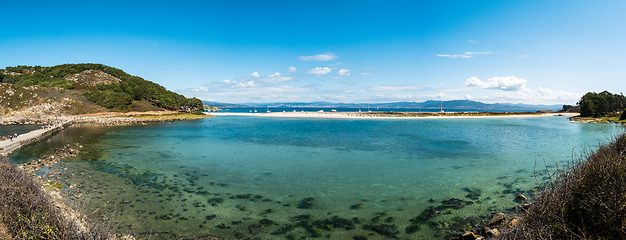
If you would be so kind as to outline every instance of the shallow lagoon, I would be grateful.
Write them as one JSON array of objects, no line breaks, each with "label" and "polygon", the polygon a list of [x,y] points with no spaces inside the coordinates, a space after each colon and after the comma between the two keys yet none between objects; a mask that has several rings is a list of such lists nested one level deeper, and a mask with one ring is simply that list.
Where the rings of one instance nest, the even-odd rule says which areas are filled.
[{"label": "shallow lagoon", "polygon": [[15,134],[13,133],[22,134],[27,133],[31,131],[36,130],[41,128],[41,125],[0,125],[0,136],[5,136]]},{"label": "shallow lagoon", "polygon": [[[364,236],[368,239],[386,239],[385,233],[403,239],[440,239],[450,232],[477,226],[492,213],[507,210],[519,203],[514,201],[516,194],[532,195],[545,179],[545,163],[552,166],[565,164],[572,159],[572,155],[594,148],[624,130],[622,126],[611,124],[585,124],[571,123],[564,117],[460,119],[294,119],[232,116],[192,121],[112,128],[96,128],[85,126],[74,126],[41,144],[24,149],[12,156],[14,161],[21,162],[38,157],[63,144],[78,142],[85,144],[83,157],[98,161],[68,161],[58,166],[68,169],[61,181],[80,186],[74,194],[83,194],[76,202],[95,218],[113,219],[118,232],[137,234],[155,239],[217,236],[226,239],[259,237],[263,239],[329,237],[333,239],[351,239],[355,236]],[[419,216],[429,207],[440,210],[440,214],[426,220]],[[450,204],[450,198],[461,200],[462,204]]]}]

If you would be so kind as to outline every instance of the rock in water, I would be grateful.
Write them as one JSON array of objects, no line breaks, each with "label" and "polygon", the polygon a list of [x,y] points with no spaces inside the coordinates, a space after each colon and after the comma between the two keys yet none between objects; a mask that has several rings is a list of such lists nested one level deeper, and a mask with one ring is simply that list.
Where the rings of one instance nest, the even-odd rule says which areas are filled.
[{"label": "rock in water", "polygon": [[491,220],[489,220],[488,225],[492,226],[494,225],[498,225],[502,223],[506,220],[505,214],[503,213],[497,213],[492,216]]},{"label": "rock in water", "polygon": [[487,232],[488,237],[496,237],[501,233],[497,230],[499,229],[493,229]]}]

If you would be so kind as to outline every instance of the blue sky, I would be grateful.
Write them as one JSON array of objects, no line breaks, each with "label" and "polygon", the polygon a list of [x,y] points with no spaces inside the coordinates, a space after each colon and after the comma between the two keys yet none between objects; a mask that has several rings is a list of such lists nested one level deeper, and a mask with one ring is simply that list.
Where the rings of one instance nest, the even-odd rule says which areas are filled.
[{"label": "blue sky", "polygon": [[122,69],[129,73],[160,84],[173,91],[203,100],[236,103],[261,102],[380,102],[467,99],[491,103],[574,104],[587,91],[620,93],[626,89],[626,1],[603,1],[170,1],[12,1],[3,3],[2,28],[0,35],[0,67],[23,65],[49,66],[67,63],[100,63]]}]

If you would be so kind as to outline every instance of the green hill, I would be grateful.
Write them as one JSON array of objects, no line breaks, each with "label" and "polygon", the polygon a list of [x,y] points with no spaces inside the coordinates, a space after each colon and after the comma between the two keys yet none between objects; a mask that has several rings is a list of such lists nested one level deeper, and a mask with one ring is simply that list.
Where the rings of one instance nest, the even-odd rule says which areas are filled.
[{"label": "green hill", "polygon": [[201,99],[193,98],[188,98],[168,90],[157,84],[137,76],[133,76],[119,69],[100,64],[66,64],[49,67],[33,66],[25,66],[7,67],[0,71],[0,82],[10,84],[17,89],[30,89],[29,87],[36,85],[40,87],[52,89],[64,89],[75,95],[82,95],[92,102],[109,110],[122,111],[134,111],[161,110],[180,110],[188,112],[198,112],[203,110]]}]

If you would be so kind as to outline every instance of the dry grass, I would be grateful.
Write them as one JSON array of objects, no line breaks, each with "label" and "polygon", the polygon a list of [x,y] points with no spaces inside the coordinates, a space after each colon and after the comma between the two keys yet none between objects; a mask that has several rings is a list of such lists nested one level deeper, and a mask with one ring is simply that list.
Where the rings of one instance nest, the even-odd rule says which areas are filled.
[{"label": "dry grass", "polygon": [[70,221],[64,217],[62,212],[56,205],[49,195],[31,178],[29,174],[8,163],[7,158],[0,158],[0,197],[1,201],[0,208],[0,238],[7,239],[107,239],[109,235],[109,231],[94,225],[88,226],[82,229],[74,222]]},{"label": "dry grass", "polygon": [[626,135],[617,136],[608,146],[602,146],[594,153],[585,154],[563,171],[553,173],[552,177],[531,207],[521,215],[523,220],[513,228],[505,231],[499,238],[504,239],[626,239]]}]

